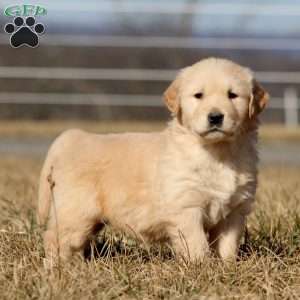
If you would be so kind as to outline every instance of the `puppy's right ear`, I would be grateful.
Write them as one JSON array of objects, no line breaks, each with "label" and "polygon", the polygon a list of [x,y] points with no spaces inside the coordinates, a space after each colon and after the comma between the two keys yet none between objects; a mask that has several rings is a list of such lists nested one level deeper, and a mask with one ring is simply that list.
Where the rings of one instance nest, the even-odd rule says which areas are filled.
[{"label": "puppy's right ear", "polygon": [[249,107],[249,117],[250,119],[259,114],[265,107],[268,102],[269,98],[269,95],[259,83],[254,79],[252,81],[252,94],[250,98]]},{"label": "puppy's right ear", "polygon": [[177,115],[180,109],[179,98],[179,90],[180,80],[179,75],[178,75],[175,80],[171,83],[167,89],[163,94],[165,103],[167,107],[171,112],[173,115]]}]

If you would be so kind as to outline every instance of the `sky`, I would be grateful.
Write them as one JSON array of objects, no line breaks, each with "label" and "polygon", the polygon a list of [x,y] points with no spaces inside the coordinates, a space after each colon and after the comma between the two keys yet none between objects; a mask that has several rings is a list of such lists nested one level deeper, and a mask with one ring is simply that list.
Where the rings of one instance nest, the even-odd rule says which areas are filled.
[{"label": "sky", "polygon": [[[128,31],[134,34],[171,35],[185,29],[193,36],[227,35],[264,37],[300,37],[300,1],[293,0],[237,0],[221,1],[173,0],[171,7],[168,0],[119,0],[115,1],[79,0],[40,0],[20,1],[0,0],[0,7],[2,11],[8,6],[16,3],[42,4],[48,11],[47,16],[42,17],[49,33],[62,33],[115,34],[123,34]],[[10,18],[1,15],[1,20],[5,22]]]}]

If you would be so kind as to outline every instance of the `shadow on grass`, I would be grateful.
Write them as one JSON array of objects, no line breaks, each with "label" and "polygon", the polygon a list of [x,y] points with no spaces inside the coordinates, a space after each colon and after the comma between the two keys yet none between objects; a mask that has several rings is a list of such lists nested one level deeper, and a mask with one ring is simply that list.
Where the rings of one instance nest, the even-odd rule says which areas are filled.
[{"label": "shadow on grass", "polygon": [[[295,216],[295,221],[291,230],[287,231],[278,220],[277,226],[264,223],[255,230],[245,232],[244,242],[240,244],[238,255],[238,261],[243,261],[254,255],[258,257],[264,257],[272,255],[282,258],[296,257],[294,255],[300,255],[300,216]],[[156,245],[149,247],[132,239],[127,238],[122,235],[117,235],[114,233],[104,231],[104,234],[99,235],[96,240],[92,241],[90,245],[84,250],[84,256],[87,261],[94,259],[112,258],[113,257],[126,256],[138,259],[145,263],[150,261],[154,258],[159,259],[164,261],[174,259],[174,254],[170,246],[167,244]]]},{"label": "shadow on grass", "polygon": [[109,258],[121,256],[129,256],[133,258],[136,257],[144,263],[151,261],[154,258],[165,260],[169,260],[174,259],[174,254],[171,248],[168,244],[160,244],[152,246],[148,246],[142,243],[136,241],[132,239],[129,239],[122,235],[111,233],[106,233],[104,229],[104,234],[101,234],[86,247],[84,251],[84,258],[88,261],[94,259]]},{"label": "shadow on grass", "polygon": [[246,230],[244,243],[241,244],[239,251],[239,259],[242,260],[254,254],[259,257],[268,256],[271,254],[281,258],[286,257],[284,258],[299,256],[300,254],[300,216],[294,213],[293,220],[293,224],[289,229],[283,222],[280,218],[275,224],[266,223],[266,218],[258,218],[259,223],[257,229],[253,230],[250,235]]}]

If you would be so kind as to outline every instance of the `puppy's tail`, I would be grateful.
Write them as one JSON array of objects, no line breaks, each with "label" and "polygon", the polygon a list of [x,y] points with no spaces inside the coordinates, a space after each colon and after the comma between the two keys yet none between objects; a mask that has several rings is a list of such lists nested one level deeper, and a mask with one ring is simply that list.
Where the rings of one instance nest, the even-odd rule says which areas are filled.
[{"label": "puppy's tail", "polygon": [[53,189],[55,184],[53,177],[53,167],[52,158],[51,160],[49,154],[43,166],[40,177],[38,193],[38,199],[37,216],[38,224],[41,226],[45,226],[47,222],[50,210],[52,198]]}]

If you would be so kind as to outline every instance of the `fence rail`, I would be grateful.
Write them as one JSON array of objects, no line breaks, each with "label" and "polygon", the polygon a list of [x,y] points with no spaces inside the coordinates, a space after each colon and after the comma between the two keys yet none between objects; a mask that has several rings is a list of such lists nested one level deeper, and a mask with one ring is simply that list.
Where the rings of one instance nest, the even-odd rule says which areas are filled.
[{"label": "fence rail", "polygon": [[[75,80],[100,80],[123,81],[172,81],[176,75],[177,71],[169,69],[141,69],[119,68],[84,68],[40,67],[12,67],[0,66],[0,78],[23,79],[52,79]],[[290,84],[300,84],[300,72],[287,72],[265,71],[259,71],[255,73],[256,78],[263,83]]]},{"label": "fence rail", "polygon": [[[87,35],[82,35],[78,34],[74,35],[70,34],[47,34],[41,38],[41,45],[48,46],[77,47],[93,47],[136,48],[161,48],[184,49],[227,49],[244,51],[247,50],[283,50],[296,51],[300,50],[300,40],[296,38],[250,38],[228,37],[172,37],[168,36],[164,37],[160,36],[131,36],[103,35],[99,36]],[[7,34],[0,34],[0,44],[5,45],[9,45],[9,39]]]}]

